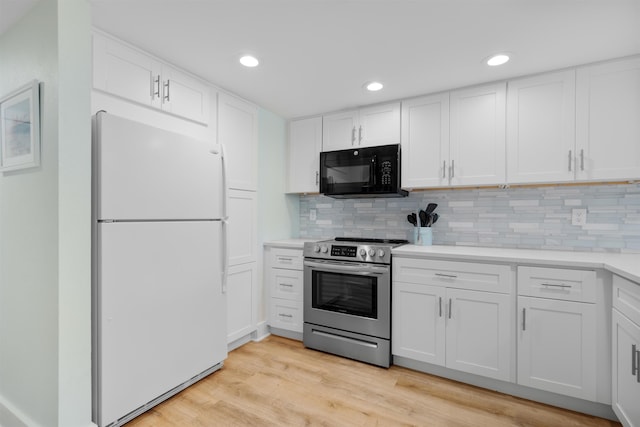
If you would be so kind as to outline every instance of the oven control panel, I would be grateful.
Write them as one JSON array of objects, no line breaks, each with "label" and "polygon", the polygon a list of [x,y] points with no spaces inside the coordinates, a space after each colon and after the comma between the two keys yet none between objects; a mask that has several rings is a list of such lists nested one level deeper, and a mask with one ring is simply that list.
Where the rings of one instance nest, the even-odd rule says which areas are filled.
[{"label": "oven control panel", "polygon": [[357,247],[353,246],[333,245],[331,245],[331,256],[350,257],[356,257],[357,251]]},{"label": "oven control panel", "polygon": [[391,260],[391,247],[387,245],[367,245],[363,244],[351,245],[346,245],[341,242],[337,244],[334,242],[314,242],[316,243],[306,242],[304,249],[304,256],[308,258],[329,259],[358,262],[365,262],[389,264]]}]

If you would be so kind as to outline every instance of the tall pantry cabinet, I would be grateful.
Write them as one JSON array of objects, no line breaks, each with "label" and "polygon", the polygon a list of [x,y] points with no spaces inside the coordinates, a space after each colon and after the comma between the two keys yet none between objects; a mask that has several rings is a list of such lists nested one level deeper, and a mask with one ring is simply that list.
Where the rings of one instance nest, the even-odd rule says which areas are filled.
[{"label": "tall pantry cabinet", "polygon": [[224,146],[227,169],[227,184],[229,191],[227,196],[228,222],[228,248],[227,291],[227,342],[230,344],[256,331],[257,327],[258,296],[257,211],[257,152],[258,114],[257,107],[245,101],[221,92],[218,98],[218,140]]}]

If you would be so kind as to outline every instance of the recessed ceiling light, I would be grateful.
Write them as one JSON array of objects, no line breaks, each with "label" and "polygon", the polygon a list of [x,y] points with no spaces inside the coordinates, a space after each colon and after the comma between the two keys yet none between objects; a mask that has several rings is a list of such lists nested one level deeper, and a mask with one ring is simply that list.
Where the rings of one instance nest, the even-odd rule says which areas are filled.
[{"label": "recessed ceiling light", "polygon": [[248,67],[256,67],[259,63],[258,59],[252,56],[248,55],[247,55],[240,58],[240,63],[245,66]]},{"label": "recessed ceiling light", "polygon": [[368,91],[378,91],[382,89],[383,88],[383,84],[378,82],[370,82],[365,85],[365,86]]},{"label": "recessed ceiling light", "polygon": [[492,66],[496,66],[504,64],[509,61],[510,57],[506,54],[502,53],[501,54],[497,54],[492,56],[486,61],[487,65]]}]

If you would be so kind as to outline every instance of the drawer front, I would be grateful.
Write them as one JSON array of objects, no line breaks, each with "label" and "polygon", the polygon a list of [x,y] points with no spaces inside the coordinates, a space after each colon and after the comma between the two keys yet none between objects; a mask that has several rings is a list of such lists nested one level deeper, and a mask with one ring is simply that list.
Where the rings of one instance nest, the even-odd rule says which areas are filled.
[{"label": "drawer front", "polygon": [[483,291],[502,293],[511,293],[515,277],[513,267],[506,265],[474,263],[393,257],[393,280],[401,282]]},{"label": "drawer front", "polygon": [[635,323],[640,325],[640,284],[635,283],[616,275],[613,275],[613,306]]},{"label": "drawer front", "polygon": [[270,309],[270,326],[276,328],[303,333],[303,305],[302,301],[294,301],[277,298],[271,298]]},{"label": "drawer front", "polygon": [[271,251],[271,266],[273,267],[286,269],[303,270],[303,251],[295,249],[273,248]]},{"label": "drawer front", "polygon": [[596,275],[595,271],[536,267],[518,266],[518,295],[539,297],[572,301],[596,303]]},{"label": "drawer front", "polygon": [[290,270],[278,268],[270,268],[271,297],[287,299],[297,301],[303,301],[303,271],[295,270]]}]

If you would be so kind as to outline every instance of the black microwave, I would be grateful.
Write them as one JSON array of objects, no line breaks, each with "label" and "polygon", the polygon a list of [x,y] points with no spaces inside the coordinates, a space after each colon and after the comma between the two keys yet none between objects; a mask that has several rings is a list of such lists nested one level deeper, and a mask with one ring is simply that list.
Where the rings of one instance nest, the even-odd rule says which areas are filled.
[{"label": "black microwave", "polygon": [[320,153],[320,193],[333,198],[363,198],[386,197],[405,197],[409,193],[401,188],[401,167],[400,144],[391,145],[357,148]]}]

